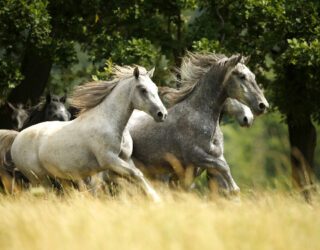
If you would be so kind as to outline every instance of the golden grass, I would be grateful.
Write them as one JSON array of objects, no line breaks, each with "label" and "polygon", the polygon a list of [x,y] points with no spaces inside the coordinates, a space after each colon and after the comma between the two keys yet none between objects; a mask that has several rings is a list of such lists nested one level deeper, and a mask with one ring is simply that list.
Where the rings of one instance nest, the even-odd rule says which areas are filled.
[{"label": "golden grass", "polygon": [[220,199],[214,202],[198,196],[181,192],[174,192],[161,188],[163,203],[155,204],[139,193],[132,197],[125,194],[116,199],[106,198],[95,198],[86,193],[72,192],[61,198],[49,192],[39,196],[26,192],[16,197],[0,196],[0,249],[91,249],[114,249],[118,250],[129,249],[168,250],[179,249],[183,250],[194,249],[204,250],[211,249],[320,249],[320,200],[316,195],[312,205],[305,204],[297,195],[268,192],[260,192],[243,195],[241,202],[237,202]]}]

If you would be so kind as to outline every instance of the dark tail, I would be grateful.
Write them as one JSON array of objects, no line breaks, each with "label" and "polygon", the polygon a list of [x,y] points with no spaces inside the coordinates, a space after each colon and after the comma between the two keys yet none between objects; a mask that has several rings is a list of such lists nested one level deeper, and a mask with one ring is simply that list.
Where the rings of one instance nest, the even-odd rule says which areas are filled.
[{"label": "dark tail", "polygon": [[14,140],[18,134],[18,132],[13,130],[0,130],[0,177],[4,188],[7,193],[11,193],[15,192],[14,180],[13,175],[14,168],[13,165],[11,161],[10,150]]}]

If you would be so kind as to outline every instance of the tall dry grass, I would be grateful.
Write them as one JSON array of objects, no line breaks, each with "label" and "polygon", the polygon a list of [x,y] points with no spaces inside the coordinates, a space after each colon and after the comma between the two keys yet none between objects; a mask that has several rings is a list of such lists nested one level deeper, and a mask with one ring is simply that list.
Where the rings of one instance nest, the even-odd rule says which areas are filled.
[{"label": "tall dry grass", "polygon": [[222,199],[212,201],[194,194],[175,191],[169,191],[164,187],[160,187],[160,192],[164,202],[155,205],[139,192],[130,195],[126,193],[122,193],[119,198],[101,197],[96,199],[87,193],[72,191],[62,197],[49,193],[37,195],[27,192],[14,197],[0,196],[0,249],[97,249],[141,249],[162,250],[179,249],[183,250],[196,249],[320,249],[320,199],[316,194],[313,200],[313,204],[307,204],[297,195],[286,193],[264,192],[253,192],[242,195],[241,202]]}]

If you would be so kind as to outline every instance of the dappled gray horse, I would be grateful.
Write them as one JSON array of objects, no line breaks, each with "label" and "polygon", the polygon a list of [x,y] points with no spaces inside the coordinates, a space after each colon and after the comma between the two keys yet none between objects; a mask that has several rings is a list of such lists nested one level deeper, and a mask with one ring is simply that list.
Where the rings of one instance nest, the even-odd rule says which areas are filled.
[{"label": "dappled gray horse", "polygon": [[[240,126],[245,127],[249,127],[253,124],[254,116],[249,108],[245,105],[234,99],[228,98],[224,104],[222,111],[220,115],[220,120],[213,138],[212,137],[212,142],[221,152],[219,159],[226,162],[223,152],[224,152],[224,145],[223,134],[220,127],[220,123],[224,115],[232,116],[238,122]],[[227,186],[224,179],[217,173],[213,174],[213,171],[207,175],[209,187],[217,189],[214,191],[227,191]],[[174,168],[171,173],[158,176],[158,179],[162,181],[175,183],[178,181],[183,184],[185,188],[189,188],[191,183],[185,183],[185,174],[183,170],[180,177]],[[166,105],[168,107],[173,106],[170,102],[170,95],[178,93],[179,90],[167,87],[159,87],[159,93],[160,97]],[[143,111],[135,110],[129,120],[128,125],[129,129],[135,126],[142,119],[147,115]],[[203,172],[204,168],[197,168],[194,172],[195,177],[199,175]],[[193,177],[192,179],[188,181],[193,181]]]},{"label": "dappled gray horse", "polygon": [[45,122],[30,127],[15,135],[3,136],[4,140],[10,140],[14,137],[11,149],[11,156],[16,167],[29,179],[32,184],[41,184],[45,186],[52,186],[49,177],[68,180],[78,180],[104,170],[109,170],[123,176],[133,177],[156,202],[160,197],[146,180],[141,172],[136,168],[131,159],[132,147],[132,139],[126,127],[128,120],[135,108],[147,112],[158,122],[166,120],[167,112],[157,93],[157,88],[150,78],[153,72],[148,72],[143,68],[115,67],[114,71],[115,79],[111,81],[89,83],[78,87],[73,95],[72,104],[81,111],[79,115],[75,120],[63,122],[59,121]]},{"label": "dappled gray horse", "polygon": [[265,112],[269,105],[262,92],[255,81],[255,76],[245,65],[245,58],[239,55],[228,58],[222,55],[208,54],[188,54],[183,60],[181,71],[181,76],[185,86],[177,93],[171,96],[172,101],[176,104],[168,110],[168,118],[163,124],[156,124],[147,116],[141,117],[136,125],[129,128],[134,142],[133,159],[140,169],[148,175],[155,176],[174,172],[169,159],[175,157],[184,168],[191,165],[205,169],[214,174],[220,173],[227,184],[228,190],[236,192],[239,190],[231,175],[229,166],[221,157],[222,153],[221,148],[213,143],[223,105],[228,97],[234,98],[250,107],[253,112],[257,115]]}]

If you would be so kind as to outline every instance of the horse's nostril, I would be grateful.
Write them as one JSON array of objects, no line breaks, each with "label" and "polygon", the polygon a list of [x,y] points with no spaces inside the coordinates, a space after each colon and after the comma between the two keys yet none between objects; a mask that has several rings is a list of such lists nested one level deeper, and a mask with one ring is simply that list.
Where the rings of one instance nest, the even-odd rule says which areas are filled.
[{"label": "horse's nostril", "polygon": [[264,103],[260,103],[259,105],[259,109],[262,111],[264,111],[266,109],[266,105]]},{"label": "horse's nostril", "polygon": [[243,120],[245,124],[248,124],[248,118],[246,117],[244,117]]},{"label": "horse's nostril", "polygon": [[157,115],[159,118],[163,118],[163,114],[160,110],[157,114]]}]

